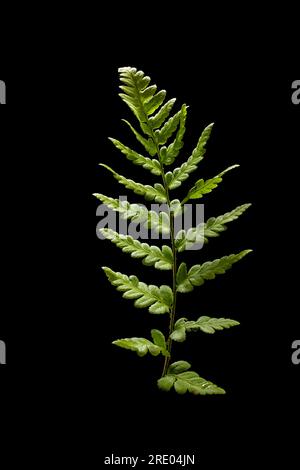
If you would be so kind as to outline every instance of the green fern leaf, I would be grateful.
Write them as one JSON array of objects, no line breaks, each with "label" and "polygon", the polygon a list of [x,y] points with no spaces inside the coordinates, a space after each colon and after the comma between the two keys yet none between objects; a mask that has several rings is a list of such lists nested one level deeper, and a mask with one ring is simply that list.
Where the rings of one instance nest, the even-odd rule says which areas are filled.
[{"label": "green fern leaf", "polygon": [[131,204],[126,200],[115,199],[104,195],[99,193],[94,193],[93,195],[104,204],[111,209],[120,213],[121,217],[126,220],[130,219],[137,224],[140,223],[145,227],[154,230],[155,232],[167,234],[170,233],[170,218],[168,213],[162,211],[158,213],[154,211],[148,211],[144,205],[140,204]]},{"label": "green fern leaf", "polygon": [[162,90],[158,92],[158,93],[151,97],[151,99],[144,104],[144,106],[147,116],[149,116],[155,112],[162,104],[164,102],[166,95],[166,91],[164,90]]},{"label": "green fern leaf", "polygon": [[163,391],[170,391],[174,384],[176,380],[176,377],[174,376],[169,375],[165,375],[157,381],[158,388]]},{"label": "green fern leaf", "polygon": [[[169,198],[169,191],[179,187],[197,168],[204,156],[213,125],[212,123],[204,129],[191,155],[179,168],[166,172],[164,166],[173,164],[182,149],[187,115],[187,106],[184,104],[179,111],[172,115],[175,98],[165,102],[166,90],[159,90],[143,72],[131,67],[119,68],[121,87],[120,96],[137,118],[141,132],[124,119],[138,141],[148,153],[146,157],[115,139],[109,139],[129,160],[162,178],[162,184],[144,185],[119,174],[107,165],[100,164],[110,171],[119,183],[150,201],[155,201],[161,204],[158,211],[148,209],[143,204],[130,204],[126,198],[115,199],[96,193],[95,197],[110,209],[119,213],[121,218],[132,222],[145,228],[148,235],[150,229],[156,232],[170,235],[171,246],[164,245],[160,247],[141,242],[128,235],[119,233],[109,228],[100,229],[102,235],[134,258],[140,259],[146,266],[153,266],[157,269],[172,271],[172,286],[146,284],[133,275],[128,276],[104,266],[103,269],[110,283],[120,291],[125,299],[132,299],[136,308],[147,308],[151,314],[169,314],[169,335],[167,340],[160,330],[151,330],[152,340],[137,337],[118,339],[113,342],[117,346],[134,351],[141,357],[149,353],[154,356],[165,355],[162,376],[158,381],[159,388],[168,391],[173,387],[178,394],[189,392],[196,395],[217,394],[225,394],[224,390],[190,370],[191,366],[187,361],[171,362],[171,352],[172,340],[179,342],[185,341],[188,331],[200,331],[210,334],[240,324],[235,320],[202,316],[195,321],[191,321],[186,318],[177,319],[176,302],[177,292],[189,292],[206,281],[226,272],[235,263],[253,250],[247,250],[187,268],[186,262],[182,262],[176,271],[178,253],[200,242],[207,242],[209,238],[216,237],[226,229],[226,224],[238,218],[251,204],[245,204],[221,216],[209,218],[206,222],[188,230],[177,233],[176,217],[184,212],[186,200],[201,198],[217,187],[225,173],[240,165],[233,165],[209,180],[198,180],[182,201]],[[139,232],[130,224],[129,229],[131,234]],[[153,238],[159,238],[154,234]]]},{"label": "green fern leaf", "polygon": [[155,345],[150,341],[144,338],[138,338],[134,337],[132,338],[126,338],[113,341],[112,344],[114,344],[122,348],[131,350],[136,352],[140,357],[145,356],[149,351],[151,355],[156,356],[160,354],[161,352],[160,348]]},{"label": "green fern leaf", "polygon": [[186,361],[181,361],[183,360],[172,363],[169,367],[168,370],[169,375],[170,374],[174,374],[176,375],[178,374],[186,371],[190,369],[191,365],[191,364]]},{"label": "green fern leaf", "polygon": [[236,208],[230,212],[228,212],[223,215],[219,216],[216,218],[213,217],[208,219],[204,227],[204,234],[206,241],[208,237],[215,237],[219,236],[219,234],[227,229],[226,224],[231,222],[235,220],[247,210],[251,206],[250,202],[245,204],[241,205]]},{"label": "green fern leaf", "polygon": [[171,165],[174,161],[183,146],[183,139],[185,132],[185,125],[187,114],[187,105],[183,104],[180,113],[180,121],[179,128],[176,135],[175,140],[167,147],[162,147],[160,152],[161,156],[161,161],[166,165]]},{"label": "green fern leaf", "polygon": [[212,178],[205,181],[202,179],[198,180],[195,184],[190,190],[187,195],[182,202],[183,205],[186,202],[191,199],[197,199],[202,198],[205,194],[209,193],[218,186],[219,183],[222,182],[222,178],[224,174],[233,169],[239,167],[239,165],[232,165],[216,176]]},{"label": "green fern leaf", "polygon": [[183,230],[177,233],[176,238],[176,247],[179,252],[181,252],[188,248],[190,248],[196,243],[203,242],[208,242],[208,238],[214,238],[219,236],[221,232],[227,230],[227,224],[235,220],[247,210],[252,204],[248,203],[239,206],[230,212],[228,212],[215,218],[216,217],[209,218],[206,223],[197,225],[197,227],[188,229],[187,231]]},{"label": "green fern leaf", "polygon": [[169,356],[169,354],[167,350],[167,347],[165,337],[163,333],[159,330],[155,329],[151,329],[151,334],[154,344],[160,348],[165,356]]},{"label": "green fern leaf", "polygon": [[148,216],[148,228],[154,229],[156,231],[160,233],[167,234],[171,233],[170,232],[170,218],[169,214],[163,211],[162,212],[158,213],[154,211],[149,211]]},{"label": "green fern leaf", "polygon": [[212,123],[206,127],[200,137],[197,145],[192,154],[187,161],[182,164],[179,168],[177,168],[172,172],[168,172],[166,175],[166,179],[168,186],[170,190],[178,188],[189,176],[192,172],[196,170],[198,165],[204,157],[206,150],[205,146],[210,136],[214,123]]},{"label": "green fern leaf", "polygon": [[[131,218],[138,213],[138,209],[141,209],[145,206],[132,205],[126,200],[114,199],[116,198],[109,197],[100,193],[94,193],[93,196],[95,197],[108,207],[113,210],[119,212],[123,217],[125,219]],[[138,206],[134,211],[132,210],[132,206]],[[147,213],[148,215],[148,210]]]},{"label": "green fern leaf", "polygon": [[148,170],[153,174],[158,176],[161,175],[161,165],[157,159],[152,159],[145,157],[126,146],[119,141],[112,138],[108,139],[125,155],[128,160],[132,161],[135,165],[139,165]]},{"label": "green fern leaf", "polygon": [[150,85],[150,78],[144,75],[143,71],[138,71],[134,68],[129,67],[119,68],[120,80],[124,84],[120,86],[122,93],[119,94],[122,99],[129,107],[133,112],[139,121],[143,131],[149,135],[151,135],[151,124],[156,125],[164,120],[172,108],[173,104],[167,103],[167,105],[159,116],[156,115],[150,125],[149,117],[161,106],[165,99],[167,91],[163,90],[157,92],[157,85]]},{"label": "green fern leaf", "polygon": [[201,286],[206,280],[210,280],[215,278],[217,274],[224,274],[227,270],[231,268],[233,264],[240,260],[245,256],[253,250],[244,250],[240,252],[240,253],[222,257],[222,258],[211,261],[206,262],[201,265],[194,265],[188,272],[184,263],[179,267],[177,275],[177,291],[184,293],[189,292],[193,290],[195,286]]},{"label": "green fern leaf", "polygon": [[175,241],[176,249],[180,252],[181,252],[187,249],[191,249],[196,243],[204,243],[205,240],[204,235],[205,228],[205,224],[201,223],[196,227],[191,228],[187,230],[181,230],[177,233]]},{"label": "green fern leaf", "polygon": [[176,100],[176,98],[169,100],[168,102],[163,105],[156,115],[149,118],[149,124],[152,130],[154,130],[161,127],[161,126],[168,117],[171,111]]},{"label": "green fern leaf", "polygon": [[136,130],[127,120],[123,119],[123,123],[124,121],[129,127],[135,136],[138,141],[142,144],[148,153],[152,156],[156,155],[157,153],[157,149],[155,144],[151,138],[146,139],[138,132]]},{"label": "green fern leaf", "polygon": [[186,293],[192,291],[193,287],[190,281],[189,280],[187,268],[186,263],[182,262],[179,267],[177,273],[176,279],[177,285],[178,286],[177,291]]},{"label": "green fern leaf", "polygon": [[176,130],[180,121],[180,120],[182,112],[181,110],[178,112],[173,116],[168,119],[168,120],[160,130],[156,130],[155,132],[155,136],[159,145],[164,145]]},{"label": "green fern leaf", "polygon": [[113,173],[114,177],[119,183],[123,185],[128,189],[132,190],[134,193],[142,196],[149,201],[154,200],[160,203],[166,203],[167,199],[166,192],[162,184],[156,182],[153,187],[149,185],[145,185],[136,182],[130,179],[125,178],[124,176],[120,175],[107,165],[103,164],[99,164],[108,170]]},{"label": "green fern leaf", "polygon": [[134,258],[144,258],[142,263],[148,266],[153,266],[158,269],[163,270],[171,270],[173,263],[173,254],[171,249],[168,245],[163,245],[161,250],[159,247],[147,244],[148,243],[142,243],[128,235],[124,235],[107,228],[103,228],[99,230],[106,238],[110,240],[120,248],[121,248],[124,253],[129,253]]},{"label": "green fern leaf", "polygon": [[111,284],[117,288],[117,290],[123,292],[123,298],[128,299],[135,299],[134,306],[137,308],[144,308],[149,307],[149,312],[155,314],[163,314],[169,312],[173,302],[173,295],[172,290],[169,286],[163,285],[159,287],[152,285],[147,285],[144,283],[139,281],[137,277],[132,275],[128,276],[121,273],[112,271],[109,267],[104,267],[102,268]]},{"label": "green fern leaf", "polygon": [[148,222],[150,212],[147,209],[144,205],[140,204],[131,204],[126,200],[117,199],[106,196],[100,193],[94,193],[93,196],[94,196],[109,208],[120,213],[121,217],[126,220],[131,219],[137,223]]},{"label": "green fern leaf", "polygon": [[230,319],[220,318],[212,318],[205,316],[200,316],[197,321],[189,321],[185,318],[180,318],[175,324],[174,331],[170,336],[174,341],[181,342],[186,339],[186,332],[200,330],[205,333],[212,334],[217,330],[222,330],[234,326],[239,325],[239,322]]},{"label": "green fern leaf", "polygon": [[[151,81],[149,77],[145,76],[142,71],[138,71],[134,68],[128,67],[119,68],[120,80],[123,84],[120,87],[123,92],[119,94],[123,101],[128,105],[131,110],[135,115],[140,122],[146,122],[145,110],[143,105],[145,101],[150,99],[153,95],[156,89],[151,86],[149,88],[148,86]],[[141,94],[144,90],[144,100],[141,99]]]},{"label": "green fern leaf", "polygon": [[[112,344],[116,345],[122,348],[131,350],[137,353],[141,357],[145,356],[149,352],[153,356],[157,356],[161,354],[166,357],[169,356],[169,352],[166,349],[166,345],[163,347],[154,343],[147,339],[143,338],[138,338],[134,337],[130,338],[119,339],[112,342]],[[157,332],[162,334],[159,330],[153,330],[151,331],[153,337],[153,332]]]},{"label": "green fern leaf", "polygon": [[171,339],[177,342],[184,342],[186,339],[186,328],[185,323],[186,325],[187,319],[185,318],[180,318],[175,322],[174,329],[170,336]]},{"label": "green fern leaf", "polygon": [[[169,391],[173,387],[178,394],[183,394],[187,392],[187,391],[195,395],[220,394],[225,394],[225,390],[217,386],[211,382],[206,380],[202,378],[195,372],[187,370],[192,366],[188,363],[185,364],[189,365],[184,369],[186,370],[179,373],[178,372],[174,372],[174,368],[171,367],[178,363],[174,363],[169,367],[168,374],[158,380],[158,386],[161,390],[165,391]],[[184,361],[178,361],[183,363]]]}]

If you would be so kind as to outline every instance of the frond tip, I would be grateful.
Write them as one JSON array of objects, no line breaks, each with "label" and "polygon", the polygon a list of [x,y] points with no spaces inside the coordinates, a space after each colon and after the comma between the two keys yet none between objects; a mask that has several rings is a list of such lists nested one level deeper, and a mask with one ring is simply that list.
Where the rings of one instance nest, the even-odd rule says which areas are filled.
[{"label": "frond tip", "polygon": [[166,90],[157,91],[157,85],[150,85],[151,79],[147,76],[143,72],[131,67],[123,67],[119,68],[120,80],[123,84],[119,87],[122,91],[119,95],[122,99],[129,107],[135,115],[139,121],[143,130],[148,127],[142,125],[148,122],[148,117],[150,116],[161,106],[165,99],[166,95]]}]

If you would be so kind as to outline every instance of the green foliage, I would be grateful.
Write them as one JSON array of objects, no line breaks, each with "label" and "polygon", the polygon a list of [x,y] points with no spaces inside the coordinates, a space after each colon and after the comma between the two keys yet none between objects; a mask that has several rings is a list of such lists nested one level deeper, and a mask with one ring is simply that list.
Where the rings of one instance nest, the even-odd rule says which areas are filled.
[{"label": "green foliage", "polygon": [[192,154],[187,161],[183,163],[180,167],[171,172],[166,173],[166,179],[169,189],[175,189],[181,185],[189,176],[191,173],[197,169],[197,166],[203,158],[206,151],[205,147],[208,140],[212,131],[213,123],[204,129],[200,137],[197,145]]},{"label": "green foliage", "polygon": [[168,120],[160,130],[156,130],[154,134],[156,138],[159,145],[163,145],[166,143],[176,130],[180,121],[181,116],[182,114],[182,110],[178,112]]},{"label": "green foliage", "polygon": [[126,158],[136,165],[142,166],[144,168],[150,171],[152,174],[160,176],[161,174],[161,169],[160,162],[156,159],[150,159],[149,157],[145,157],[126,146],[116,139],[110,138],[110,140],[115,146],[118,149],[126,156]]},{"label": "green foliage", "polygon": [[189,370],[191,366],[190,364],[184,361],[178,361],[170,366],[167,374],[158,380],[158,387],[163,391],[169,391],[173,386],[178,394],[185,394],[187,391],[195,395],[220,394],[225,394],[225,390],[217,386],[211,382],[206,380],[202,378],[195,372]]},{"label": "green foliage", "polygon": [[183,230],[179,231],[176,237],[176,241],[175,241],[178,252],[184,251],[187,247],[191,248],[194,244],[201,241],[208,242],[208,238],[217,237],[219,236],[221,232],[225,231],[228,227],[225,225],[235,220],[247,210],[251,205],[250,203],[244,205],[239,206],[230,212],[228,212],[223,215],[216,217],[212,217],[208,219],[206,223],[200,224],[195,228],[191,228],[187,231]]},{"label": "green foliage", "polygon": [[182,262],[179,267],[176,278],[177,282],[177,291],[183,293],[189,292],[193,290],[195,286],[200,286],[204,284],[205,280],[210,280],[215,279],[217,274],[224,274],[227,270],[231,268],[233,264],[240,260],[245,256],[253,250],[244,250],[237,254],[232,254],[212,261],[208,261],[202,264],[195,265],[187,271],[186,263]]},{"label": "green foliage", "polygon": [[184,198],[183,203],[184,203],[191,199],[198,199],[203,197],[204,195],[209,193],[218,186],[221,181],[222,183],[222,176],[229,171],[235,168],[239,167],[239,165],[232,165],[216,176],[212,178],[207,180],[199,179],[195,184],[189,191],[186,197]]},{"label": "green foliage", "polygon": [[180,112],[179,117],[179,129],[177,133],[174,141],[167,147],[162,147],[160,151],[161,158],[161,162],[165,165],[171,165],[174,161],[183,146],[183,139],[185,132],[185,125],[187,114],[187,109],[186,105],[183,105]]},{"label": "green foliage", "polygon": [[114,174],[114,176],[117,181],[128,189],[132,190],[136,194],[146,197],[144,198],[149,201],[154,200],[160,203],[166,203],[167,199],[166,192],[162,184],[156,182],[153,187],[149,185],[144,185],[140,183],[137,183],[130,179],[125,178],[124,176],[120,175],[108,166],[100,163],[100,166],[104,167]]},{"label": "green foliage", "polygon": [[177,255],[200,241],[207,242],[209,238],[217,237],[227,228],[227,224],[235,220],[249,208],[250,204],[243,204],[233,210],[188,230],[175,233],[174,218],[184,211],[184,203],[191,199],[200,199],[218,186],[224,174],[239,165],[231,166],[214,177],[207,180],[198,179],[181,203],[178,199],[171,200],[169,193],[182,185],[197,168],[205,154],[207,144],[214,124],[208,125],[202,133],[192,154],[176,168],[166,172],[165,168],[180,158],[186,129],[187,107],[184,103],[180,109],[172,113],[176,102],[174,98],[166,101],[166,91],[158,89],[143,72],[131,67],[124,67],[119,70],[121,85],[120,96],[133,113],[139,127],[133,125],[127,120],[123,120],[146,152],[146,156],[128,147],[116,139],[110,138],[115,147],[131,162],[144,168],[161,180],[150,184],[142,184],[119,174],[109,166],[102,164],[121,185],[148,200],[166,205],[158,211],[150,210],[143,204],[132,204],[122,199],[115,199],[99,193],[93,195],[111,210],[118,212],[122,219],[128,220],[159,233],[170,234],[171,244],[160,247],[141,242],[128,235],[124,235],[108,228],[102,228],[101,233],[124,252],[130,254],[132,258],[140,259],[144,265],[172,272],[172,287],[164,284],[160,286],[146,284],[133,275],[128,276],[104,266],[103,269],[110,283],[127,299],[132,300],[136,308],[147,308],[151,314],[169,314],[169,332],[166,338],[160,330],[151,329],[152,340],[137,337],[118,339],[112,342],[117,346],[134,351],[141,357],[149,353],[154,356],[164,356],[164,364],[162,376],[158,381],[158,386],[161,390],[168,391],[172,388],[179,394],[189,392],[196,395],[217,394],[225,394],[224,390],[190,370],[191,366],[186,360],[171,363],[171,353],[172,341],[181,342],[186,339],[186,332],[199,331],[210,334],[239,324],[237,321],[225,318],[212,318],[201,315],[196,321],[183,318],[176,319],[176,297],[178,292],[184,293],[192,291],[196,286],[200,286],[207,280],[214,279],[216,275],[224,273],[252,250],[247,250],[188,268],[184,261],[177,267]]},{"label": "green foliage", "polygon": [[186,332],[195,331],[200,330],[205,333],[211,334],[215,333],[215,331],[229,328],[233,326],[239,325],[239,322],[230,319],[220,318],[212,318],[205,316],[201,316],[195,321],[190,321],[185,318],[181,318],[177,320],[174,326],[174,331],[170,336],[174,341],[181,342],[185,341],[186,337]]},{"label": "green foliage", "polygon": [[130,218],[133,222],[142,224],[145,228],[150,228],[160,233],[170,233],[170,218],[168,213],[162,211],[158,213],[154,211],[148,211],[144,205],[140,204],[131,204],[126,200],[116,199],[97,193],[92,194],[104,204],[109,208],[120,213],[121,217],[126,220]]},{"label": "green foliage", "polygon": [[144,308],[149,307],[149,312],[155,314],[161,314],[169,312],[173,302],[173,295],[172,290],[169,286],[165,285],[158,287],[154,285],[147,285],[144,283],[139,281],[135,275],[128,276],[121,273],[112,271],[109,267],[102,267],[108,279],[112,285],[116,287],[118,291],[123,292],[123,298],[128,299],[135,300],[134,306],[138,308]]},{"label": "green foliage", "polygon": [[153,356],[157,356],[161,354],[166,357],[170,356],[169,352],[167,351],[166,346],[165,338],[162,332],[158,330],[151,330],[153,342],[144,338],[135,338],[137,337],[121,339],[113,341],[113,345],[114,344],[125,349],[131,350],[137,353],[141,357],[145,355],[149,352]]},{"label": "green foliage", "polygon": [[107,228],[107,229],[100,229],[101,233],[119,247],[125,253],[129,253],[134,258],[142,259],[143,264],[147,266],[155,266],[156,269],[165,270],[171,270],[173,265],[173,254],[171,248],[164,244],[161,249],[156,246],[151,246],[146,243],[142,243],[128,235],[124,235]]},{"label": "green foliage", "polygon": [[162,106],[158,113],[153,116],[152,115],[149,119],[149,124],[151,129],[154,130],[161,127],[162,125],[168,117],[171,111],[176,100],[175,98],[170,100]]},{"label": "green foliage", "polygon": [[139,142],[140,142],[148,153],[152,156],[154,156],[156,153],[157,152],[156,147],[152,139],[150,138],[144,138],[127,120],[123,120],[129,127],[135,136],[138,141]]},{"label": "green foliage", "polygon": [[216,218],[212,217],[208,219],[204,227],[204,232],[205,240],[210,237],[215,237],[219,236],[221,232],[225,231],[228,227],[225,225],[235,220],[247,210],[251,205],[251,203],[247,203],[239,206],[230,212],[228,212],[223,215],[219,216]]}]

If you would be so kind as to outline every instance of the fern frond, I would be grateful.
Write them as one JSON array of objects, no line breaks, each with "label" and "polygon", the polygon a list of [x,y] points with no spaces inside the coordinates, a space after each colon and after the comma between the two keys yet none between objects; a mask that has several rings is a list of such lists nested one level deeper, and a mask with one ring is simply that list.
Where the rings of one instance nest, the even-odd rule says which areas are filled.
[{"label": "fern frond", "polygon": [[[157,92],[157,85],[150,85],[150,78],[144,75],[143,71],[137,71],[137,69],[129,67],[124,67],[119,69],[120,79],[123,83],[120,87],[123,92],[119,94],[122,99],[129,107],[133,112],[139,121],[143,131],[149,135],[151,135],[151,131],[149,128],[149,117],[161,106],[165,99],[167,91],[163,90]],[[153,121],[155,125],[164,119],[164,116],[167,116],[173,105],[169,103],[159,117],[155,116]]]},{"label": "fern frond", "polygon": [[142,196],[149,201],[154,200],[160,203],[167,203],[167,198],[165,189],[163,185],[159,183],[155,183],[153,187],[149,185],[145,185],[136,182],[130,179],[125,178],[124,176],[120,175],[107,165],[103,164],[99,165],[103,167],[110,171],[118,182],[123,185],[128,189],[132,190],[134,193]]},{"label": "fern frond", "polygon": [[170,355],[166,348],[166,344],[164,336],[159,330],[151,330],[152,340],[153,338],[154,342],[144,338],[135,338],[137,337],[129,338],[119,339],[112,342],[114,344],[122,348],[131,350],[137,353],[141,357],[145,356],[149,352],[153,356],[157,356],[161,354],[166,357]]},{"label": "fern frond", "polygon": [[169,214],[163,211],[158,213],[152,210],[148,211],[144,205],[140,204],[131,204],[126,200],[115,199],[104,195],[99,193],[94,193],[93,196],[94,196],[109,208],[115,211],[120,213],[121,217],[126,220],[131,219],[134,223],[139,224],[137,223],[143,224],[143,226],[147,228],[152,229],[159,233],[163,233],[167,234],[170,233],[170,218]]},{"label": "fern frond", "polygon": [[149,120],[149,124],[152,130],[154,130],[161,127],[161,126],[168,117],[171,111],[176,100],[176,98],[170,100],[162,106],[160,110],[155,115],[150,117]]},{"label": "fern frond", "polygon": [[149,312],[155,314],[163,314],[169,312],[173,302],[173,294],[172,290],[169,286],[163,285],[159,287],[154,285],[147,285],[144,283],[139,281],[135,275],[128,276],[119,272],[115,272],[106,266],[102,268],[111,284],[117,288],[117,290],[123,292],[123,298],[128,299],[135,299],[134,306],[138,308],[144,308],[149,307]]},{"label": "fern frond", "polygon": [[119,141],[110,137],[109,139],[115,146],[117,148],[125,155],[127,159],[133,162],[133,164],[141,166],[146,169],[150,171],[153,175],[161,175],[161,165],[157,159],[150,159],[149,157],[145,157],[126,146]]},{"label": "fern frond", "polygon": [[[123,84],[120,87],[123,92],[119,94],[123,101],[128,105],[131,110],[135,115],[140,122],[146,122],[144,109],[143,102],[140,97],[141,93],[146,90],[151,80],[150,77],[144,75],[143,71],[137,71],[137,69],[129,67],[122,67],[124,68],[119,68],[120,80]],[[151,92],[153,97],[154,90],[153,90],[152,86],[148,92],[148,95],[150,90],[150,95],[149,100],[151,97]],[[144,97],[145,101],[147,99],[145,95]]]},{"label": "fern frond", "polygon": [[183,139],[185,132],[185,124],[187,116],[187,105],[183,104],[180,113],[180,121],[179,128],[176,135],[175,140],[167,147],[162,147],[160,151],[161,160],[164,165],[171,165],[174,161],[183,146]]},{"label": "fern frond", "polygon": [[168,120],[160,130],[158,129],[156,130],[154,135],[156,136],[157,141],[159,145],[164,145],[173,134],[176,130],[180,121],[180,117],[181,117],[182,112],[181,110],[178,112],[173,116],[168,119]]},{"label": "fern frond", "polygon": [[154,229],[156,231],[165,234],[169,234],[170,232],[170,218],[169,213],[162,211],[158,213],[154,211],[150,210],[148,214],[148,228]]},{"label": "fern frond", "polygon": [[131,204],[126,200],[117,199],[104,195],[100,193],[94,193],[93,196],[94,196],[109,208],[120,213],[121,217],[126,220],[131,219],[137,223],[141,223],[147,221],[149,217],[149,212],[145,206],[141,204]]},{"label": "fern frond", "polygon": [[219,234],[227,229],[226,223],[227,224],[235,220],[247,210],[251,205],[251,203],[247,203],[237,207],[233,210],[215,218],[213,217],[209,218],[205,224],[204,229],[204,234],[206,241],[208,237],[215,237],[219,236]]},{"label": "fern frond", "polygon": [[[179,394],[185,394],[187,391],[195,395],[220,394],[225,394],[225,390],[217,386],[211,382],[204,379],[200,377],[198,373],[189,370],[191,366],[190,364],[184,361],[177,361],[179,362],[170,365],[167,375],[158,380],[158,386],[161,390],[165,391],[169,391],[174,386],[175,391]],[[186,365],[178,369],[178,364],[183,363]],[[179,369],[182,372],[176,373],[174,372]]]},{"label": "fern frond", "polygon": [[[176,217],[183,214],[186,208],[185,204],[188,200],[201,198],[217,187],[222,180],[223,174],[240,165],[233,165],[209,180],[199,179],[189,191],[183,201],[170,198],[169,191],[179,187],[197,168],[204,156],[213,125],[212,123],[204,129],[192,153],[184,163],[171,171],[165,172],[164,166],[173,164],[182,149],[187,115],[187,107],[184,103],[179,111],[172,114],[175,98],[165,102],[166,90],[159,90],[143,72],[131,67],[119,68],[121,87],[120,97],[126,103],[137,119],[139,126],[124,120],[138,141],[147,152],[146,156],[126,146],[118,140],[110,138],[115,147],[123,153],[133,164],[141,166],[153,174],[162,178],[162,184],[142,184],[119,174],[109,166],[100,164],[110,171],[118,182],[135,193],[160,204],[157,210],[148,210],[143,204],[130,204],[124,196],[116,199],[98,193],[94,194],[104,205],[97,213],[108,212],[108,217],[99,223],[102,227],[116,217],[108,209],[118,212],[122,219],[130,220],[129,233],[133,236],[122,234],[108,228],[100,228],[101,234],[133,258],[140,259],[144,265],[153,266],[157,269],[172,271],[172,288],[167,285],[148,285],[141,281],[134,275],[126,275],[106,267],[102,268],[111,284],[122,293],[123,298],[133,300],[136,308],[147,308],[151,314],[169,314],[168,341],[160,330],[151,330],[152,339],[137,337],[117,339],[112,344],[134,351],[140,356],[144,356],[148,353],[154,356],[165,355],[162,376],[158,381],[158,388],[168,391],[173,387],[178,394],[189,392],[196,395],[225,394],[224,390],[190,370],[191,366],[187,361],[171,362],[172,340],[179,342],[185,341],[187,332],[196,331],[212,334],[219,330],[238,325],[237,321],[225,318],[214,318],[203,316],[194,321],[183,318],[177,320],[176,301],[178,292],[189,292],[206,281],[215,278],[217,274],[223,274],[252,250],[244,250],[239,253],[195,265],[188,269],[186,263],[182,261],[177,270],[177,254],[195,244],[207,242],[209,238],[217,237],[226,229],[226,225],[240,216],[251,204],[244,204],[221,216],[209,218],[206,222],[188,230],[177,231]],[[149,230],[170,235],[170,246],[164,245],[160,247],[136,240],[133,235],[150,235]],[[159,238],[155,232],[152,238]]]},{"label": "fern frond", "polygon": [[227,224],[235,220],[247,210],[252,204],[248,203],[239,206],[233,210],[217,217],[212,217],[208,219],[206,223],[200,224],[196,227],[188,229],[187,231],[181,230],[176,236],[176,241],[175,241],[177,250],[180,252],[184,251],[187,247],[190,248],[196,243],[198,243],[201,241],[208,242],[208,238],[213,237],[218,237],[222,231],[227,230]]},{"label": "fern frond", "polygon": [[147,138],[149,139],[144,138],[127,120],[123,119],[123,123],[124,121],[129,127],[135,136],[138,141],[143,145],[146,150],[151,156],[155,156],[157,153],[157,149],[155,144],[152,138]]},{"label": "fern frond", "polygon": [[166,91],[164,90],[162,90],[160,91],[151,97],[151,99],[144,104],[145,109],[147,116],[149,116],[153,114],[162,104],[164,102],[166,95]]},{"label": "fern frond", "polygon": [[240,260],[245,256],[253,250],[244,250],[240,252],[240,253],[222,257],[222,258],[211,261],[206,262],[201,265],[194,265],[188,272],[186,264],[183,262],[179,267],[177,274],[177,291],[184,293],[192,291],[194,288],[194,286],[201,286],[206,280],[210,280],[215,278],[217,274],[224,274],[227,270],[231,268],[233,264]]},{"label": "fern frond", "polygon": [[236,164],[229,167],[214,177],[205,181],[206,180],[200,179],[195,183],[195,184],[189,191],[187,195],[182,202],[183,205],[186,202],[191,199],[197,199],[202,198],[205,194],[209,193],[218,186],[219,183],[222,182],[222,178],[224,174],[233,169],[238,167],[240,166]]},{"label": "fern frond", "polygon": [[172,340],[179,342],[183,342],[186,338],[186,332],[196,331],[200,330],[205,333],[212,334],[217,330],[221,330],[229,328],[233,326],[239,325],[239,322],[230,319],[220,318],[213,318],[206,316],[201,316],[195,321],[189,321],[185,318],[181,318],[176,321],[173,332],[170,336]]},{"label": "fern frond", "polygon": [[183,163],[180,167],[175,169],[173,172],[169,172],[165,175],[166,177],[166,181],[170,190],[178,188],[189,176],[192,172],[196,170],[198,165],[204,157],[206,150],[205,146],[210,136],[214,123],[212,123],[205,128],[200,137],[197,145],[192,154],[187,161]]},{"label": "fern frond", "polygon": [[107,228],[103,228],[99,231],[109,240],[110,240],[120,248],[121,248],[124,253],[129,253],[134,258],[144,258],[142,261],[144,265],[153,266],[157,269],[164,270],[171,270],[173,263],[173,254],[171,248],[164,244],[161,249],[156,246],[150,245],[146,243],[142,243],[128,235],[124,235]]}]

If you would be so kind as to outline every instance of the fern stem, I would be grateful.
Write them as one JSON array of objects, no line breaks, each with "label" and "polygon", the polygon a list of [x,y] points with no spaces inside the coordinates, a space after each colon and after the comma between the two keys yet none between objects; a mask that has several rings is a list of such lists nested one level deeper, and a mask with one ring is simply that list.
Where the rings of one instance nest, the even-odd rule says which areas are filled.
[{"label": "fern stem", "polygon": [[[167,203],[169,208],[170,216],[170,229],[171,247],[173,256],[172,277],[172,282],[173,302],[170,314],[169,329],[169,336],[167,342],[167,351],[169,352],[169,356],[166,355],[163,368],[162,377],[166,375],[171,360],[172,340],[171,335],[174,329],[175,318],[176,314],[177,288],[176,284],[177,264],[177,251],[175,243],[175,236],[174,215],[173,211],[170,211],[170,201],[169,190],[168,186],[166,182],[164,168],[161,158],[159,145],[156,138],[154,134],[151,129],[152,137],[156,147],[157,154],[160,164],[163,184],[166,194]],[[149,124],[149,126],[150,130],[151,128]]]},{"label": "fern stem", "polygon": [[[171,246],[173,257],[172,278],[172,282],[173,302],[170,314],[169,329],[169,337],[167,341],[167,351],[169,352],[169,356],[165,358],[162,376],[166,375],[171,360],[172,340],[171,335],[173,331],[175,322],[176,312],[177,288],[176,284],[177,264],[177,252],[175,244],[175,236],[174,217],[174,213],[170,209],[170,202],[169,189],[165,177],[164,167],[161,158],[160,149],[159,144],[150,124],[147,113],[144,110],[144,117],[151,135],[151,137],[155,145],[158,159],[159,159],[163,184],[166,194],[167,203],[169,208],[170,218],[170,230]],[[137,95],[139,96],[139,92],[138,88],[136,86]],[[140,105],[143,107],[143,105],[139,97]]]},{"label": "fern stem", "polygon": [[169,333],[169,337],[167,343],[167,349],[170,355],[165,358],[162,376],[165,376],[168,370],[171,358],[172,344],[172,340],[171,335],[174,329],[174,325],[176,313],[177,289],[176,283],[177,263],[177,254],[175,244],[174,221],[174,213],[171,211],[170,218],[171,245],[173,256],[172,282],[173,286],[172,288],[173,292],[173,303],[172,308],[170,314]]}]

